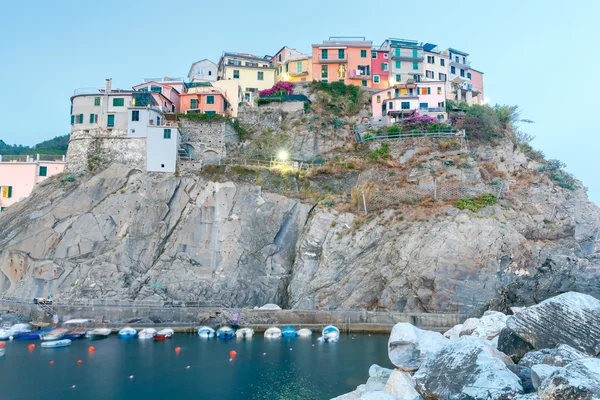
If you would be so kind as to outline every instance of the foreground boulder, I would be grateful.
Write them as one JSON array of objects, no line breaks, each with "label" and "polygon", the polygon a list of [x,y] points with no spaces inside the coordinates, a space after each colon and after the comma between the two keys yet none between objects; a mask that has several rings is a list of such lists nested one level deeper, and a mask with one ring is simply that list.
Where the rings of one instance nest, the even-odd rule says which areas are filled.
[{"label": "foreground boulder", "polygon": [[553,366],[551,365],[542,364],[538,365],[531,366],[531,382],[535,390],[539,389],[543,382],[556,371],[560,369],[560,367]]},{"label": "foreground boulder", "polygon": [[416,390],[413,377],[409,373],[399,370],[394,370],[391,374],[387,383],[384,388],[384,391],[394,396],[398,400],[422,400],[422,398]]},{"label": "foreground boulder", "polygon": [[528,367],[513,364],[506,367],[517,376],[520,380],[522,388],[525,393],[530,393],[535,391],[536,389],[533,384],[532,379],[532,369]]},{"label": "foreground boulder", "polygon": [[575,361],[556,371],[542,383],[538,391],[538,400],[595,400],[600,398],[600,359],[588,358],[581,360]]},{"label": "foreground boulder", "polygon": [[530,367],[539,364],[543,364],[561,367],[565,366],[570,363],[577,360],[587,358],[587,355],[567,345],[560,345],[553,349],[544,349],[536,351],[532,351],[528,353],[519,361],[519,365],[528,366]]},{"label": "foreground boulder", "polygon": [[501,331],[498,337],[497,349],[510,357],[516,363],[526,354],[532,350],[533,350],[533,346],[525,341],[515,334],[509,329],[505,327]]},{"label": "foreground boulder", "polygon": [[451,342],[441,334],[436,332],[422,330],[415,327],[409,323],[399,323],[394,326],[388,342],[388,355],[392,363],[399,368],[405,371],[416,371],[428,356],[440,350],[446,345]]},{"label": "foreground boulder", "polygon": [[523,392],[519,378],[508,369],[502,360],[491,355],[486,349],[484,344],[474,340],[461,340],[444,347],[439,351],[429,356],[414,376],[417,390],[425,399],[455,400],[472,399],[485,399],[490,400],[511,399],[516,395]]},{"label": "foreground boulder", "polygon": [[591,296],[575,292],[569,292],[546,300],[536,305],[522,309],[518,314],[508,317],[507,326],[512,332],[533,345],[536,349],[553,348],[561,344],[567,344],[590,355],[595,356],[600,353],[600,301]]},{"label": "foreground boulder", "polygon": [[368,391],[374,391],[383,390],[393,370],[382,367],[374,363],[369,369],[369,378],[366,383],[365,390]]}]

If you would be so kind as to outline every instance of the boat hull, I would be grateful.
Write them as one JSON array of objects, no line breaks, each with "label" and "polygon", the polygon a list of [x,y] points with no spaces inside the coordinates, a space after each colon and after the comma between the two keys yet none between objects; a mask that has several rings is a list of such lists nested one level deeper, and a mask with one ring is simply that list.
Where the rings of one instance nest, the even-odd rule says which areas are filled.
[{"label": "boat hull", "polygon": [[197,332],[200,337],[205,339],[212,338],[215,336],[215,330],[209,327],[203,326],[198,329],[198,332]]},{"label": "boat hull", "polygon": [[252,338],[254,333],[254,332],[252,329],[248,328],[244,328],[240,329],[235,332],[236,338],[241,339]]},{"label": "boat hull", "polygon": [[43,342],[40,347],[47,348],[53,348],[66,347],[71,345],[71,340],[67,339],[62,339],[64,340],[51,341]]},{"label": "boat hull", "polygon": [[298,330],[297,335],[299,337],[307,337],[312,336],[313,332],[309,329],[303,328],[305,329],[302,329]]}]

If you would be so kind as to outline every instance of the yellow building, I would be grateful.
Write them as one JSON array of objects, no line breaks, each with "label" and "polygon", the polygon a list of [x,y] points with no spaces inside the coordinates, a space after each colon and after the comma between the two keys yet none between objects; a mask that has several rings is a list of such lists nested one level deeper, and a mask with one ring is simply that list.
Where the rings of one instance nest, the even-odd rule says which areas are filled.
[{"label": "yellow building", "polygon": [[275,68],[275,81],[303,82],[310,81],[312,76],[312,60],[310,56],[293,49],[284,46],[280,51],[276,53],[272,60],[272,63]]},{"label": "yellow building", "polygon": [[245,100],[252,104],[255,97],[257,97],[260,90],[270,89],[275,83],[275,69],[272,65],[270,56],[262,58],[246,53],[232,53],[224,52],[221,57],[218,66],[218,80],[238,80],[244,94]]}]

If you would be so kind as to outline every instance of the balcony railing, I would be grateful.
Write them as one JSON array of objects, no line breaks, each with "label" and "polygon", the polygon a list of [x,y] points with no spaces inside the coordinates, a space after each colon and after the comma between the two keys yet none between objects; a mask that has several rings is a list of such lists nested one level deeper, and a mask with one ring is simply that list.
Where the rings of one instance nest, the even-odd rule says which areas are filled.
[{"label": "balcony railing", "polygon": [[372,76],[370,71],[350,70],[348,76],[349,74],[349,79],[362,79],[369,78]]},{"label": "balcony railing", "polygon": [[425,108],[424,107],[419,109],[420,111],[429,112],[444,112],[447,110],[443,107],[439,107]]},{"label": "balcony railing", "polygon": [[289,72],[288,74],[291,76],[301,76],[308,75],[308,71],[303,71],[301,72]]},{"label": "balcony railing", "polygon": [[345,63],[348,61],[347,57],[341,58],[325,58],[319,57],[319,62],[322,63]]},{"label": "balcony railing", "polygon": [[470,68],[471,64],[471,62],[469,61],[461,62],[463,61],[456,61],[455,59],[451,59],[450,62],[451,65],[466,66],[464,67]]},{"label": "balcony railing", "polygon": [[398,55],[392,54],[391,57],[394,60],[406,61],[421,62],[425,59],[423,55],[414,56],[410,55]]}]

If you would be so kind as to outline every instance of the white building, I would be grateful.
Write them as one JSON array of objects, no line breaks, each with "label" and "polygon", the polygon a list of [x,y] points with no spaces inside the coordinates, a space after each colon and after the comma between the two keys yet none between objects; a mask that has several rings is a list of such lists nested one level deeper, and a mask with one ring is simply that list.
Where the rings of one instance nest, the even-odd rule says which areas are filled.
[{"label": "white building", "polygon": [[207,59],[204,59],[193,63],[190,68],[188,75],[189,82],[200,82],[204,81],[213,82],[217,80],[217,64]]},{"label": "white building", "polygon": [[448,56],[450,60],[449,67],[447,98],[457,102],[465,101],[469,106],[474,103],[473,99],[476,99],[475,103],[482,104],[483,100],[478,97],[483,97],[481,92],[474,88],[471,81],[472,77],[470,62],[468,59],[469,54],[465,52],[451,48],[448,48],[441,53]]}]

